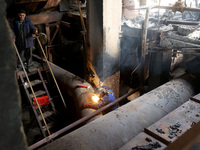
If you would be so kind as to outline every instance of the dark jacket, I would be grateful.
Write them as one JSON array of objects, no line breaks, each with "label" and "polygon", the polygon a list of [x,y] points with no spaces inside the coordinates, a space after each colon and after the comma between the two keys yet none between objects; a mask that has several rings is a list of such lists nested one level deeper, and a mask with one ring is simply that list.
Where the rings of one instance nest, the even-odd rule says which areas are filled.
[{"label": "dark jacket", "polygon": [[[26,46],[24,47],[29,48],[34,46],[33,43],[33,38],[32,34],[34,34],[35,30],[35,28],[31,20],[27,17],[25,17],[24,28],[25,44]],[[19,21],[20,20],[16,19],[14,21],[13,20],[12,29],[14,33],[15,42],[17,47],[19,47],[20,43],[20,26]]]}]

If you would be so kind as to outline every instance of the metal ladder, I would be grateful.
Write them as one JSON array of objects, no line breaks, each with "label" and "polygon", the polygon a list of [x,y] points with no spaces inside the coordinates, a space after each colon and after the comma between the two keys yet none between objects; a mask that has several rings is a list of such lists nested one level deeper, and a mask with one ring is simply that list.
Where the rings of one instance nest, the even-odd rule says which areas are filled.
[{"label": "metal ladder", "polygon": [[[25,77],[22,76],[24,75],[19,75],[24,88],[27,96],[32,108],[35,115],[40,128],[42,133],[45,138],[46,136],[46,130],[49,136],[50,135],[51,135],[49,128],[53,127],[53,123],[51,122],[47,124],[46,120],[47,120],[48,116],[49,118],[52,114],[56,114],[56,111],[53,103],[45,83],[41,73],[39,69],[35,72],[39,74],[40,81],[38,80],[30,81],[29,76],[34,74],[36,73],[31,71],[31,72],[27,69],[29,73],[29,75],[28,75],[23,63],[20,56],[17,48],[14,42],[13,43],[14,47],[18,57],[23,69]],[[47,94],[48,98],[53,111],[51,112],[42,112],[40,104],[38,102],[37,97],[40,96],[44,95]],[[41,50],[43,54],[49,69],[51,73],[57,88],[61,98],[66,109],[66,105],[63,97],[59,87],[53,73],[49,63],[45,54],[43,48],[39,39],[37,35],[36,38],[40,46]],[[45,91],[40,90],[34,93],[33,86],[39,85],[38,84],[42,83],[43,86]],[[33,101],[33,97],[35,100],[36,104],[38,107],[38,109],[34,106]],[[31,90],[32,94],[28,92]],[[44,126],[42,124],[43,122]],[[30,87],[30,90],[28,90],[29,89]]]},{"label": "metal ladder", "polygon": [[[33,73],[31,73],[27,76],[30,76],[34,75],[38,76],[38,78],[31,81],[30,82],[32,87],[34,87],[40,84],[42,84],[43,88],[41,91],[41,89],[35,92],[34,92],[36,97],[38,98],[40,96],[48,96],[49,100],[49,104],[47,105],[51,105],[51,109],[43,110],[43,113],[42,111],[45,120],[46,120],[51,117],[51,116],[56,114],[56,110],[53,102],[46,85],[41,72],[40,69],[37,69],[37,72]],[[37,109],[39,108],[34,106],[38,104],[34,104],[33,100],[34,96],[32,92],[28,92],[31,90],[29,90],[30,86],[27,82],[25,77],[22,74],[18,76],[20,77],[20,78],[26,94],[29,101],[31,105],[33,111],[36,118],[41,131],[43,136],[46,137],[49,135],[46,133],[47,129],[46,126],[43,125],[43,118],[39,110]],[[53,120],[51,123],[50,120],[47,124],[48,130],[52,128],[54,124]],[[40,104],[40,105],[40,108],[45,107]]]}]

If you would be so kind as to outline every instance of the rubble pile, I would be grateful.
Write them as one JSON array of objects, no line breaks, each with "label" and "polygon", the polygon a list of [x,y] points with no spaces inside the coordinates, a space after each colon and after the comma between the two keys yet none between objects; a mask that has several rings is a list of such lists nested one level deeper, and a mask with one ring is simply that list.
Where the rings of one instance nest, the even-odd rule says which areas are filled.
[{"label": "rubble pile", "polygon": [[137,28],[142,29],[142,25],[144,21],[144,16],[143,15],[139,15],[133,19],[128,19],[124,17],[122,21],[122,25],[129,26],[127,27],[133,28]]},{"label": "rubble pile", "polygon": [[160,42],[160,46],[163,47],[171,49],[191,48],[199,48],[200,46],[200,32],[198,28],[197,30],[197,27],[181,25],[177,25],[173,28],[175,29],[172,31],[167,32],[161,35]]}]

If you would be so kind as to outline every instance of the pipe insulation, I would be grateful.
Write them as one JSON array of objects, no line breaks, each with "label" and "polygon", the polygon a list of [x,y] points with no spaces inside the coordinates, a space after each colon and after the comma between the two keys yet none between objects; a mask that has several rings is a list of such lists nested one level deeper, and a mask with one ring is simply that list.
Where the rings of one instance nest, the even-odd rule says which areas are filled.
[{"label": "pipe insulation", "polygon": [[41,150],[56,150],[54,149],[64,150],[68,149],[73,150],[79,149],[84,150],[100,150],[104,149],[109,150],[115,150],[121,147],[133,138],[147,127],[151,125],[175,109],[188,100],[192,96],[194,95],[193,89],[191,84],[183,79],[175,79],[155,89],[111,112],[107,114],[102,117],[95,120],[68,134],[64,136],[41,148]]},{"label": "pipe insulation", "polygon": [[[88,108],[86,108],[82,109],[81,106],[85,103],[86,103],[90,102],[92,97],[94,94],[94,90],[90,84],[84,80],[77,76],[67,71],[52,63],[50,63],[50,66],[58,83],[62,90],[63,91],[67,91],[67,92],[74,100],[76,105],[76,109],[80,117],[83,117],[97,110],[94,109]],[[103,116],[101,113],[100,114],[94,117],[87,122],[89,122],[93,120],[102,116]],[[86,86],[90,87],[91,88],[80,87],[76,85],[80,83]]]}]

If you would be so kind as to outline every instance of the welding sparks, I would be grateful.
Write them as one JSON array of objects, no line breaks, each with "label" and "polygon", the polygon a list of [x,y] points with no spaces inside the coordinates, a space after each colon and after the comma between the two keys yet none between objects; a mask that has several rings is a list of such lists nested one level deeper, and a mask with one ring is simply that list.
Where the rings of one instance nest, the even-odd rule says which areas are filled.
[{"label": "welding sparks", "polygon": [[96,103],[98,103],[99,99],[100,98],[96,95],[94,95],[93,97],[92,95],[92,100]]}]

